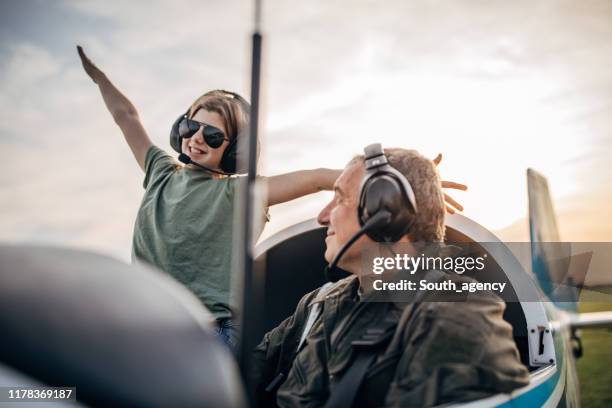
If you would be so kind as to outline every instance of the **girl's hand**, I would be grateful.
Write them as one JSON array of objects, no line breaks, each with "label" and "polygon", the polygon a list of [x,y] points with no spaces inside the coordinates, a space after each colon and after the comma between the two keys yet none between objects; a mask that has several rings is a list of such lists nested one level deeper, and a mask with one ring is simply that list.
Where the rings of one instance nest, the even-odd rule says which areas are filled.
[{"label": "girl's hand", "polygon": [[[457,211],[463,211],[464,207],[451,197],[448,194],[444,193],[444,198],[446,205],[446,209],[449,214],[453,214]],[[466,185],[450,181],[441,181],[442,188],[456,189],[464,191],[468,189]],[[436,166],[441,162],[442,158],[442,154],[438,154],[433,161]]]},{"label": "girl's hand", "polygon": [[137,162],[143,171],[146,152],[152,144],[141,122],[136,109],[127,97],[118,89],[114,85],[101,70],[96,67],[86,55],[81,46],[77,46],[78,53],[85,71],[93,81],[97,84],[106,106],[114,120],[121,130]]},{"label": "girl's hand", "polygon": [[105,74],[87,57],[82,47],[78,45],[77,46],[78,53],[85,71],[88,75],[94,82],[94,83],[98,84],[100,79],[104,78]]}]

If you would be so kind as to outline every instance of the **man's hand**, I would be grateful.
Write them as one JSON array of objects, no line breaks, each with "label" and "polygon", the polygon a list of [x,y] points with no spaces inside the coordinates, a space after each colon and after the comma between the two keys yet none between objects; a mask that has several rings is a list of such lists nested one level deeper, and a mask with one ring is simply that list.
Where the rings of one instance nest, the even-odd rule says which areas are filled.
[{"label": "man's hand", "polygon": [[[451,197],[448,194],[444,193],[444,198],[446,205],[446,209],[449,214],[453,214],[457,211],[463,211],[464,207]],[[441,183],[442,188],[456,189],[464,191],[467,190],[467,186],[463,184],[455,182],[442,180]],[[441,162],[442,158],[442,154],[440,152],[433,161],[436,166]]]},{"label": "man's hand", "polygon": [[96,84],[98,84],[100,79],[104,78],[105,74],[88,58],[83,49],[80,45],[77,45],[77,50],[82,63],[83,67],[85,71]]}]

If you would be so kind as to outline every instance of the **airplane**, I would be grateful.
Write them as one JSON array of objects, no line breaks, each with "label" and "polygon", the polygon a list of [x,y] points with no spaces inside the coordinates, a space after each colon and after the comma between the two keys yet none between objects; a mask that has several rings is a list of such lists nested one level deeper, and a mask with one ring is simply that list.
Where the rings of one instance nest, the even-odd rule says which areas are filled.
[{"label": "airplane", "polygon": [[[77,400],[67,402],[95,406],[123,405],[162,406],[196,405],[222,407],[248,406],[248,394],[232,353],[214,337],[212,317],[190,292],[164,274],[142,265],[128,265],[117,260],[91,252],[66,248],[23,244],[0,246],[0,326],[2,330],[0,345],[0,387],[26,388],[70,385],[76,389]],[[513,326],[513,335],[522,361],[530,370],[530,384],[509,394],[500,394],[476,401],[451,405],[458,407],[485,407],[580,406],[575,359],[582,352],[577,329],[587,327],[612,327],[612,312],[575,313],[576,302],[555,301],[553,292],[545,294],[542,287],[550,284],[552,271],[542,259],[538,243],[559,237],[546,178],[528,169],[529,213],[533,272],[526,270],[512,251],[488,229],[463,215],[448,215],[446,223],[446,243],[478,243],[498,267],[495,278],[508,281],[519,301],[508,302],[503,318]],[[256,343],[266,332],[292,313],[299,299],[306,293],[325,283],[324,237],[326,228],[311,219],[287,228],[258,244],[254,253],[254,270],[263,280],[266,295],[260,308],[266,312],[255,330],[244,334]],[[20,404],[2,394],[0,403]]]}]

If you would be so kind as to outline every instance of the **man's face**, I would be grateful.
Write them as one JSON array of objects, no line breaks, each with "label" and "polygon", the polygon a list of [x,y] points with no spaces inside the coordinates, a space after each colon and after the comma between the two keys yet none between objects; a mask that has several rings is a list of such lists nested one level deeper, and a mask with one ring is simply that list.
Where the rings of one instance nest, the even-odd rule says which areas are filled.
[{"label": "man's face", "polygon": [[[223,153],[229,143],[226,139],[221,146],[217,148],[210,147],[205,141],[203,135],[203,127],[201,127],[192,137],[182,139],[182,151],[190,157],[192,161],[209,168],[218,169]],[[227,138],[227,132],[224,126],[224,122],[219,114],[215,112],[208,111],[200,108],[192,118],[193,120],[211,125],[223,131]]]},{"label": "man's face", "polygon": [[[364,172],[363,163],[357,162],[348,164],[334,185],[334,196],[331,202],[318,214],[318,223],[328,227],[327,233],[325,259],[330,263],[342,245],[348,241],[360,228],[357,212],[358,206],[358,191]],[[342,258],[338,266],[347,271],[354,273],[358,271],[360,260],[360,250],[364,241],[370,239],[364,236],[354,243]]]}]

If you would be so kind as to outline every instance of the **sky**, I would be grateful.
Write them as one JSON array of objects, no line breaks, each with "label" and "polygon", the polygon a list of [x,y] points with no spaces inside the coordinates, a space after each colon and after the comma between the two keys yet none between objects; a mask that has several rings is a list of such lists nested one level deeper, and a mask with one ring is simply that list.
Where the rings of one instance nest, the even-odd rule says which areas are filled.
[{"label": "sky", "polygon": [[[432,158],[439,152],[445,156],[439,168],[443,178],[469,184],[469,191],[451,194],[465,206],[464,214],[509,240],[527,240],[525,171],[530,166],[549,178],[563,240],[612,241],[612,224],[606,210],[612,198],[612,29],[612,4],[608,1],[350,1],[285,2],[264,0],[263,21],[264,46],[261,174],[268,175],[316,167],[341,168],[368,143],[381,142],[384,146],[413,148]],[[26,1],[0,3],[0,241],[77,246],[129,260],[134,219],[142,196],[142,174],[92,82],[83,72],[74,47],[81,43],[89,56],[134,103],[153,142],[171,153],[167,137],[172,123],[196,97],[210,89],[224,88],[249,96],[250,42],[253,9],[250,1]],[[331,196],[321,193],[271,208],[271,220],[261,238],[300,221],[314,217]]]}]

